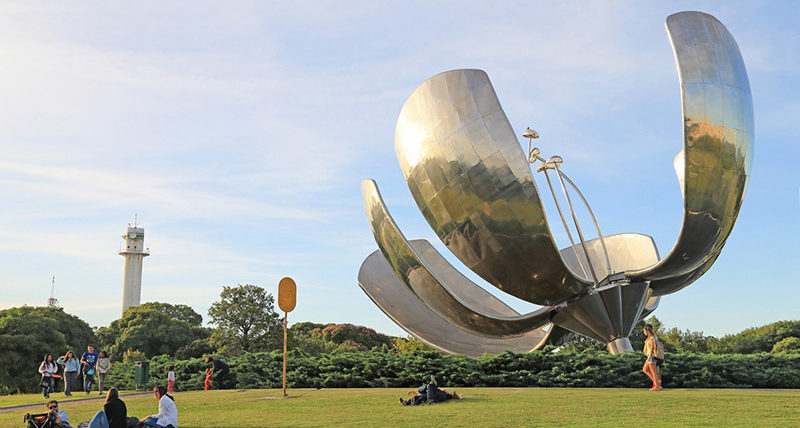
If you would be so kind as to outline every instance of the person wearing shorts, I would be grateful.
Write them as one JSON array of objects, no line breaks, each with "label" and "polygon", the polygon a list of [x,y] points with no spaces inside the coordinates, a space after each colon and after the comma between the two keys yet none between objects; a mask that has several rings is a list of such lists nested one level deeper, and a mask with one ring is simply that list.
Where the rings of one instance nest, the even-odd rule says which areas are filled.
[{"label": "person wearing shorts", "polygon": [[648,324],[644,327],[643,331],[646,337],[643,350],[646,357],[646,361],[642,370],[652,381],[653,385],[650,389],[650,391],[659,391],[662,389],[661,384],[661,377],[658,368],[659,359],[657,357],[658,338],[655,335],[653,331],[653,326]]}]

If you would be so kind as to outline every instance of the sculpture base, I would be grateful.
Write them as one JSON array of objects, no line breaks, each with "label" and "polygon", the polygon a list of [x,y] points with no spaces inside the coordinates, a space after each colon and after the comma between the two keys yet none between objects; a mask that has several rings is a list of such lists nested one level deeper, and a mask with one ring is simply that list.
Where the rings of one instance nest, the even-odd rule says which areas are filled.
[{"label": "sculpture base", "polygon": [[624,338],[619,338],[612,341],[607,344],[608,351],[612,354],[620,354],[633,351],[631,343],[628,337],[622,337]]}]

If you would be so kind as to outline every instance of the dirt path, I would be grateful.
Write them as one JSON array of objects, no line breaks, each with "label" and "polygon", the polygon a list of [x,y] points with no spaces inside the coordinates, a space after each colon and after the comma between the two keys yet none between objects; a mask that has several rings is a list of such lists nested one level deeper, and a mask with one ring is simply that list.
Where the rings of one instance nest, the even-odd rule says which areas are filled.
[{"label": "dirt path", "polygon": [[[44,414],[44,402],[40,403],[32,404],[26,404],[4,407],[0,407],[0,413],[6,413],[18,410],[33,409],[39,409]],[[89,401],[98,401],[105,400],[105,396],[87,396],[89,397],[65,401],[59,401],[59,404],[66,404]],[[150,392],[144,392],[140,393],[129,393],[120,395],[120,397],[126,397],[147,396],[153,394]]]}]

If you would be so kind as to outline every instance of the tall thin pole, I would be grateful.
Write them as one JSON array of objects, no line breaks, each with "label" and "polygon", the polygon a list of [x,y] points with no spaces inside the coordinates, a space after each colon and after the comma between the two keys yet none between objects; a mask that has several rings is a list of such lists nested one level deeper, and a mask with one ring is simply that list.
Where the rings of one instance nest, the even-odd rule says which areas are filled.
[{"label": "tall thin pole", "polygon": [[284,312],[284,335],[283,358],[283,396],[285,397],[287,396],[286,389],[286,379],[287,357],[287,323],[288,313]]}]

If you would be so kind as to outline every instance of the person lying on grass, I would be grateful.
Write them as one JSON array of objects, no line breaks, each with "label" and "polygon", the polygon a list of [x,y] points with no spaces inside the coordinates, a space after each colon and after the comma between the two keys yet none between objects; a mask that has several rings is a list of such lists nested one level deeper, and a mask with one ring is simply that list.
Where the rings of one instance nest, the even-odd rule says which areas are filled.
[{"label": "person lying on grass", "polygon": [[433,375],[431,375],[431,381],[428,383],[421,386],[416,393],[412,392],[414,395],[411,399],[405,400],[401,397],[399,402],[405,406],[423,404],[425,403],[432,404],[446,401],[450,399],[462,399],[463,395],[457,394],[454,390],[452,393],[438,388],[436,381]]}]

